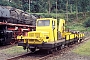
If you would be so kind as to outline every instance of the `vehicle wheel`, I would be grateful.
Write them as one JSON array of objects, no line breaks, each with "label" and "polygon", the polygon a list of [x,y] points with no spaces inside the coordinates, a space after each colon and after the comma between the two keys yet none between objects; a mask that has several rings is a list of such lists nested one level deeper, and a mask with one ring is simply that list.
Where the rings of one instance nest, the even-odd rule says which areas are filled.
[{"label": "vehicle wheel", "polygon": [[65,46],[63,43],[61,46],[61,48],[62,50]]},{"label": "vehicle wheel", "polygon": [[5,46],[7,44],[4,40],[3,42],[2,40],[1,45]]},{"label": "vehicle wheel", "polygon": [[11,43],[9,44],[14,45],[15,43],[15,41],[13,40],[9,42]]},{"label": "vehicle wheel", "polygon": [[78,43],[80,43],[80,39],[79,38]]},{"label": "vehicle wheel", "polygon": [[58,50],[56,46],[55,49],[56,52]]},{"label": "vehicle wheel", "polygon": [[82,41],[82,39],[80,39],[80,44]]},{"label": "vehicle wheel", "polygon": [[31,53],[32,52],[35,52],[36,50],[36,48],[30,48]]},{"label": "vehicle wheel", "polygon": [[26,48],[27,47],[23,46],[23,49],[26,50]]},{"label": "vehicle wheel", "polygon": [[52,54],[54,52],[51,50],[47,50],[47,54]]},{"label": "vehicle wheel", "polygon": [[62,49],[60,47],[62,46],[58,46],[57,49],[58,50]]}]

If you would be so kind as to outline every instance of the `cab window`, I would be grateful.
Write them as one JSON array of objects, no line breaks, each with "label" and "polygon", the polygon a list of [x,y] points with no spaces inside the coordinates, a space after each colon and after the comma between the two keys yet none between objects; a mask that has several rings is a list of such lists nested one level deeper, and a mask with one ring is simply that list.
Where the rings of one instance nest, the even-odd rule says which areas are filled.
[{"label": "cab window", "polygon": [[52,26],[55,26],[55,21],[52,21]]},{"label": "cab window", "polygon": [[37,26],[49,26],[50,24],[50,20],[41,20],[37,21]]}]

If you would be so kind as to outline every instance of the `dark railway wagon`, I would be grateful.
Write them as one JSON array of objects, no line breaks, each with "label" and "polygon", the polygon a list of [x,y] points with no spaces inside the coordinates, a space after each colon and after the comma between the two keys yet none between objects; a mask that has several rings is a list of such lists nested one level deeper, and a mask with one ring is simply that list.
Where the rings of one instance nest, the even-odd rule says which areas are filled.
[{"label": "dark railway wagon", "polygon": [[10,44],[11,41],[13,36],[13,31],[3,30],[1,30],[0,33],[0,44],[3,45]]},{"label": "dark railway wagon", "polygon": [[30,13],[25,12],[22,10],[18,9],[8,6],[0,6],[0,22],[5,22],[9,23],[20,24],[33,25],[35,26],[36,17],[32,15],[28,14]]},{"label": "dark railway wagon", "polygon": [[25,35],[27,32],[33,30],[31,29],[35,30],[35,26],[34,28],[35,24],[36,17],[32,16],[34,15],[29,15],[29,14],[23,11],[22,10],[7,6],[0,6],[0,44],[4,45],[9,44],[11,44],[15,42],[17,40],[15,40],[17,35],[23,35],[21,34]]},{"label": "dark railway wagon", "polygon": [[9,18],[10,17],[10,13],[9,10],[4,7],[1,7],[0,5],[0,17]]}]

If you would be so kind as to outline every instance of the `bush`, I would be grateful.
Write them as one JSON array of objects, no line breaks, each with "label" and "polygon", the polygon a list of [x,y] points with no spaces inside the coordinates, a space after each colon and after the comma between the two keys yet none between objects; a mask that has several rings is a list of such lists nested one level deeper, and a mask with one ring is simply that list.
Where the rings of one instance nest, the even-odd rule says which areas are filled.
[{"label": "bush", "polygon": [[84,23],[85,28],[86,27],[90,27],[90,17],[89,18],[88,17]]}]

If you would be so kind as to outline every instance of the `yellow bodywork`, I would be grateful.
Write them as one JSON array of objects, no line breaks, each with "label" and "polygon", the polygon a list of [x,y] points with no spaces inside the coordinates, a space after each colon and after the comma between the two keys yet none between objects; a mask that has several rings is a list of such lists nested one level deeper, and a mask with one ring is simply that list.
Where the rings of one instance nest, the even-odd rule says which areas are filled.
[{"label": "yellow bodywork", "polygon": [[66,40],[71,40],[75,38],[80,38],[84,37],[84,34],[83,33],[80,33],[76,34],[69,34],[65,36]]},{"label": "yellow bodywork", "polygon": [[[36,31],[31,31],[31,32],[28,32],[28,36],[22,36],[22,38],[21,38],[21,36],[17,36],[17,39],[23,39],[24,40],[24,43],[28,42],[29,44],[41,44],[41,43],[53,42],[53,41],[57,41],[57,33],[54,32],[57,32],[57,20],[52,18],[42,18],[42,19],[37,19],[37,21],[36,21],[37,23],[36,23]],[[49,21],[49,25],[48,26],[39,26],[37,25],[38,21],[46,20],[45,21],[48,20]],[[54,26],[52,27],[52,21]],[[54,28],[54,30],[52,28]],[[27,41],[27,40],[29,40]]]},{"label": "yellow bodywork", "polygon": [[[41,19],[37,19],[37,21],[40,21],[40,20],[50,20],[50,25],[49,26],[37,26],[37,24],[36,24],[36,33],[37,31],[40,31],[40,32],[48,32],[50,34],[48,35],[49,39],[48,42],[52,42],[57,40],[57,33],[56,32],[57,32],[57,20],[52,18],[41,18]],[[55,22],[55,26],[52,27],[52,24],[53,24],[52,21]],[[55,27],[54,31],[52,28]],[[55,36],[55,40],[54,40],[54,36]],[[55,32],[53,33],[53,31]],[[54,34],[54,35],[53,35]]]},{"label": "yellow bodywork", "polygon": [[59,30],[61,37],[61,38],[65,39],[65,37],[67,41],[68,40],[73,39],[77,37],[79,38],[84,36],[85,35],[80,33],[76,34],[72,34],[71,32],[66,32],[65,29],[65,20],[64,19],[60,19],[58,28],[57,25],[57,19],[49,18],[39,18],[41,19],[37,19],[36,24],[36,31],[32,31],[28,32],[28,36],[17,36],[17,38],[18,40],[23,39],[24,41],[24,43],[33,44],[39,44],[51,42],[54,42],[58,40],[58,36],[57,38],[58,34],[57,33]]},{"label": "yellow bodywork", "polygon": [[66,35],[66,40],[71,40],[75,38],[76,36],[76,34],[68,34],[70,35]]},{"label": "yellow bodywork", "polygon": [[80,38],[85,36],[83,35],[85,34],[81,33],[77,35],[79,39]]},{"label": "yellow bodywork", "polygon": [[71,33],[70,32],[66,32],[65,29],[65,20],[64,19],[60,19],[59,22],[58,32],[59,30],[61,34],[62,39],[63,37],[64,39],[66,35],[70,35]]}]

